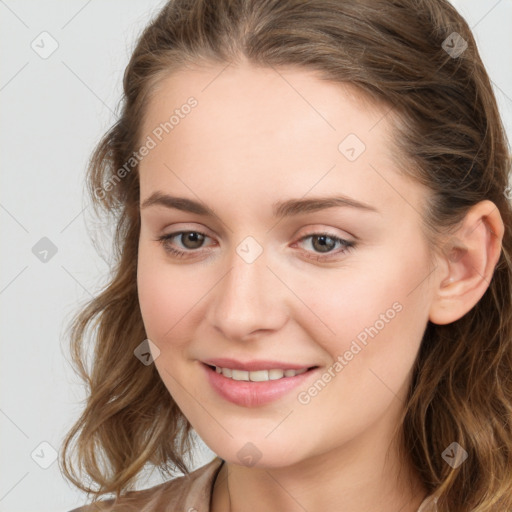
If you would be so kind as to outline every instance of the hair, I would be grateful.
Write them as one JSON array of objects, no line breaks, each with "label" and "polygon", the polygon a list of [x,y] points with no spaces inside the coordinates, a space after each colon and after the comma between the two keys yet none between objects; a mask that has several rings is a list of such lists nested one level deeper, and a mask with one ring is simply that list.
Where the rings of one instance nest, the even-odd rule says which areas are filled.
[{"label": "hair", "polygon": [[[485,294],[465,316],[445,326],[428,322],[412,372],[411,383],[400,426],[400,453],[418,473],[430,495],[436,493],[438,511],[512,511],[512,208],[507,195],[511,165],[509,147],[491,85],[469,26],[447,0],[173,0],[165,4],[141,33],[124,74],[121,116],[96,145],[88,164],[87,185],[96,213],[112,218],[116,225],[113,241],[115,263],[108,284],[74,316],[70,332],[72,362],[88,389],[85,409],[65,438],[59,464],[67,479],[97,500],[103,494],[116,492],[117,497],[130,488],[146,464],[158,468],[162,475],[171,476],[174,468],[189,474],[184,457],[192,451],[191,426],[169,393],[153,364],[145,366],[134,355],[134,350],[146,336],[137,295],[136,274],[140,224],[138,165],[118,179],[120,170],[140,146],[141,128],[148,104],[163,79],[188,65],[237,64],[243,59],[255,66],[284,67],[317,72],[322,79],[354,87],[364,98],[392,110],[393,139],[399,155],[400,171],[428,188],[422,221],[432,251],[444,251],[444,243],[473,205],[487,198],[497,206],[505,225],[500,256]],[[442,459],[442,452],[455,441],[469,454],[464,463],[454,469]],[[463,55],[451,56],[442,45],[454,31],[468,43]],[[91,332],[95,341],[91,369],[86,369],[86,335]],[[75,440],[80,476],[72,465],[71,442]],[[82,482],[83,471],[100,487],[93,489]]]}]

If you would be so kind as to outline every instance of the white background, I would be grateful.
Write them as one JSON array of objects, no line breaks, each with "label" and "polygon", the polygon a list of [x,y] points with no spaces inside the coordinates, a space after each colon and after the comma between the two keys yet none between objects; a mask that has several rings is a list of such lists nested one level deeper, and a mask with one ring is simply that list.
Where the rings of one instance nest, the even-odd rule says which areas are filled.
[{"label": "white background", "polygon": [[[72,314],[99,289],[107,273],[109,241],[102,242],[102,254],[97,253],[89,236],[96,233],[84,189],[84,175],[88,158],[100,137],[114,122],[121,93],[122,75],[137,36],[148,21],[165,2],[152,0],[92,0],[44,1],[0,0],[0,52],[1,152],[0,220],[2,232],[0,286],[1,343],[0,378],[0,512],[64,512],[85,503],[85,495],[72,487],[60,473],[57,460],[45,470],[33,460],[51,462],[51,448],[44,441],[59,451],[63,436],[80,413],[84,392],[69,366],[65,330]],[[507,131],[512,139],[512,0],[459,0],[454,2],[473,28],[481,54],[493,82]],[[30,46],[44,30],[58,42],[58,49],[44,60]],[[44,264],[33,253],[31,248],[43,237],[48,237],[57,248],[57,253]],[[213,453],[202,443],[202,450],[196,460],[198,467],[212,458]],[[157,474],[145,482],[145,488],[160,482]]]}]

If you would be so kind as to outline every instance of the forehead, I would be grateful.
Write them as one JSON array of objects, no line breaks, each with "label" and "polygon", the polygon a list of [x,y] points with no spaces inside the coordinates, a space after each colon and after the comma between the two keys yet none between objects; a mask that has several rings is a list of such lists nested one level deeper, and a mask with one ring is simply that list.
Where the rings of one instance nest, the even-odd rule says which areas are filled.
[{"label": "forehead", "polygon": [[[177,176],[186,176],[188,185],[195,191],[211,192],[231,184],[234,192],[243,190],[236,183],[245,182],[244,194],[250,191],[255,194],[264,187],[266,197],[273,190],[286,190],[289,196],[300,197],[312,190],[322,194],[335,188],[364,200],[373,195],[378,204],[397,199],[397,192],[383,181],[382,176],[397,168],[388,107],[371,102],[352,86],[323,80],[313,71],[265,68],[242,64],[197,67],[180,70],[160,81],[149,103],[143,124],[142,139],[149,136],[156,140],[155,131],[161,138],[140,164],[141,189],[170,188],[184,185],[177,183]],[[188,107],[190,97],[196,101],[193,108]],[[393,181],[403,181],[396,172]]]},{"label": "forehead", "polygon": [[[386,106],[377,104],[350,84],[322,80],[317,71],[292,68],[281,68],[257,67],[244,62],[239,64],[195,66],[179,69],[158,82],[148,106],[142,130],[148,132],[182,106],[193,96],[197,101],[199,108],[195,108],[193,114],[199,123],[183,122],[183,126],[194,124],[194,129],[214,127],[223,129],[215,133],[217,138],[236,129],[244,129],[238,134],[270,131],[277,136],[284,127],[288,138],[296,132],[307,128],[339,136],[348,126],[359,132],[362,137],[373,128],[389,110]],[[175,126],[173,133],[187,131],[181,126]],[[215,126],[220,119],[223,126]]]}]

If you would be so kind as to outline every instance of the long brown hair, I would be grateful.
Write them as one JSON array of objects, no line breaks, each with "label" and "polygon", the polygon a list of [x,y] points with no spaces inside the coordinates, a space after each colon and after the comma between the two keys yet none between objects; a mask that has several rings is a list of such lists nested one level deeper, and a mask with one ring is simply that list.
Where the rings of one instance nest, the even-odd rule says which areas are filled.
[{"label": "long brown hair", "polygon": [[[142,121],[149,101],[161,80],[187,63],[210,62],[235,65],[243,58],[256,65],[314,70],[327,80],[352,84],[370,100],[391,108],[395,116],[394,137],[400,156],[400,170],[430,189],[423,220],[432,248],[441,249],[441,237],[460,222],[470,207],[485,198],[495,203],[505,224],[501,255],[485,295],[466,315],[448,326],[428,322],[415,365],[400,432],[401,452],[418,472],[430,494],[435,492],[439,512],[470,511],[512,511],[512,210],[507,191],[510,169],[509,148],[490,82],[467,23],[446,0],[175,0],[168,2],[142,32],[124,75],[124,94],[120,118],[98,144],[89,162],[87,186],[97,212],[115,222],[114,251],[115,262],[109,284],[74,317],[70,335],[73,364],[88,388],[85,409],[65,439],[59,462],[66,477],[97,500],[103,494],[115,492],[118,496],[133,487],[137,476],[147,463],[169,477],[174,469],[189,473],[184,457],[192,452],[191,426],[165,387],[154,365],[142,365],[133,352],[146,337],[137,296],[136,277],[139,226],[139,193],[138,166],[130,159],[140,146]],[[455,441],[469,454],[467,460],[455,469],[445,462],[440,454]],[[86,367],[87,332],[91,333],[95,345],[90,369]],[[83,482],[83,470],[99,488],[94,489]],[[80,476],[71,464],[73,452],[79,461]]]}]

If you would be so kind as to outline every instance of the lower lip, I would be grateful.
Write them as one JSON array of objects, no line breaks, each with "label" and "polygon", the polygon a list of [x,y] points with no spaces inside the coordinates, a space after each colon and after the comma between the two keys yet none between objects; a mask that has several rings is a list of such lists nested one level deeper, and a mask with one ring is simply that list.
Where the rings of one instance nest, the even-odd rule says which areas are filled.
[{"label": "lower lip", "polygon": [[256,407],[277,400],[293,389],[302,384],[314,373],[320,368],[315,368],[293,377],[286,377],[274,380],[259,382],[233,380],[218,373],[207,365],[203,363],[200,364],[205,370],[210,383],[220,396],[229,401],[238,405],[246,407]]}]

